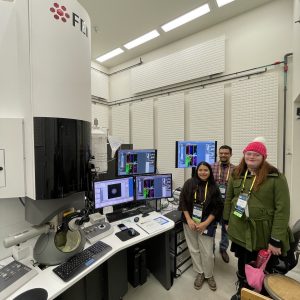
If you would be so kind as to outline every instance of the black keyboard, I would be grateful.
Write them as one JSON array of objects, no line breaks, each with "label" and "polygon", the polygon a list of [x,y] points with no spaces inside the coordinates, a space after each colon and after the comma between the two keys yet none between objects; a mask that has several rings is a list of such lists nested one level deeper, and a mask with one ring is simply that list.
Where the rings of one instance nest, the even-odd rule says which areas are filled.
[{"label": "black keyboard", "polygon": [[141,214],[140,210],[138,209],[134,209],[134,210],[119,212],[114,212],[106,214],[106,216],[107,220],[111,223],[120,220],[135,216]]},{"label": "black keyboard", "polygon": [[68,281],[80,273],[85,269],[89,267],[89,266],[109,252],[112,248],[108,245],[101,241],[98,241],[81,252],[73,256],[64,263],[53,269],[53,272],[60,277],[63,281],[67,282]]}]

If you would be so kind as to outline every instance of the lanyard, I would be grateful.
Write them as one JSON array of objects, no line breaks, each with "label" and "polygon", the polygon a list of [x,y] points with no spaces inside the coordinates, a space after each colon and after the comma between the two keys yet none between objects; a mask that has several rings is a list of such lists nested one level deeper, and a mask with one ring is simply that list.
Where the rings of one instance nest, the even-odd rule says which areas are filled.
[{"label": "lanyard", "polygon": [[[226,181],[224,182],[227,182],[229,177],[230,171],[230,163],[228,166],[227,176],[226,177]],[[221,161],[219,164],[219,177],[218,175],[219,179],[219,183],[221,180]]]},{"label": "lanyard", "polygon": [[[207,195],[208,183],[207,181],[206,183],[204,196],[204,200],[201,204],[203,205],[205,203]],[[197,198],[197,191],[195,191],[194,194],[194,202],[196,202]]]},{"label": "lanyard", "polygon": [[[244,177],[243,182],[242,188],[240,193],[243,193],[244,191],[245,183],[248,172],[248,169],[245,173]],[[252,190],[256,179],[256,175],[253,180],[249,191],[248,194],[250,196]]]}]

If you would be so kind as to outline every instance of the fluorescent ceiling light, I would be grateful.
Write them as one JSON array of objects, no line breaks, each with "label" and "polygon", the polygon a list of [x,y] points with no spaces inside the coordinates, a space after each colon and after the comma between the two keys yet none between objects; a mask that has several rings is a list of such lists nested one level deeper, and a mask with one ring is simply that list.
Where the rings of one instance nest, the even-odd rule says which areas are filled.
[{"label": "fluorescent ceiling light", "polygon": [[177,18],[162,26],[160,27],[166,32],[167,32],[182,25],[195,19],[210,12],[210,9],[208,4],[205,4],[201,6]]},{"label": "fluorescent ceiling light", "polygon": [[95,59],[98,60],[96,61],[103,62],[112,58],[124,52],[125,51],[120,48],[116,48],[118,49],[115,49]]},{"label": "fluorescent ceiling light", "polygon": [[131,49],[142,44],[159,36],[160,35],[157,30],[154,30],[150,32],[124,45],[125,48],[130,49]]},{"label": "fluorescent ceiling light", "polygon": [[218,7],[221,7],[234,1],[235,0],[216,0],[217,2]]}]

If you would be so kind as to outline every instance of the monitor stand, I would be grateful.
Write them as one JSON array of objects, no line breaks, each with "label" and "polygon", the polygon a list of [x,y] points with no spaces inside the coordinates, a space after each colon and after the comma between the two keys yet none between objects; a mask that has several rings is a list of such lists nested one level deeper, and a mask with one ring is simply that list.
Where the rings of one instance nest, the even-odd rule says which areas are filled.
[{"label": "monitor stand", "polygon": [[142,206],[138,208],[139,210],[142,214],[147,213],[154,211],[157,211],[158,207],[157,206],[157,202],[158,200],[156,199],[154,200],[146,200],[145,205],[146,206]]}]

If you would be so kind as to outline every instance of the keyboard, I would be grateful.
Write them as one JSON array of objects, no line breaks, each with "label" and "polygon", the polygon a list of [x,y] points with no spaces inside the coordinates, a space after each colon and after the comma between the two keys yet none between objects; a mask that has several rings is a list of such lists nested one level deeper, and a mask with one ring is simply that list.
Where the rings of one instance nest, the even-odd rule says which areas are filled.
[{"label": "keyboard", "polygon": [[0,269],[0,299],[4,299],[17,290],[27,282],[39,273],[36,270],[29,267],[17,261],[12,261],[12,262]]},{"label": "keyboard", "polygon": [[60,277],[63,281],[67,282],[68,281],[83,271],[110,251],[113,249],[110,246],[101,241],[98,241],[81,252],[73,256],[64,263],[53,269],[53,272]]},{"label": "keyboard", "polygon": [[107,220],[111,223],[116,221],[124,219],[135,216],[141,214],[140,210],[139,209],[135,209],[133,210],[120,212],[116,212],[108,213],[106,215]]}]

